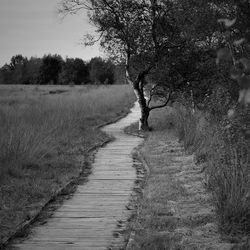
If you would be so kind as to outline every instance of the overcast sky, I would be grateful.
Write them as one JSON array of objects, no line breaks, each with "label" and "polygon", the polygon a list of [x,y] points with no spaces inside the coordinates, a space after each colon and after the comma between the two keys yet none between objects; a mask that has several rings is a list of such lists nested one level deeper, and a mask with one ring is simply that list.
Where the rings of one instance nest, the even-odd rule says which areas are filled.
[{"label": "overcast sky", "polygon": [[0,0],[0,68],[5,62],[9,63],[11,57],[17,54],[21,54],[26,57],[35,56],[41,57],[42,56],[49,53],[53,54],[57,53],[64,57],[78,57],[87,60],[95,56],[102,56],[103,54],[97,46],[84,48],[80,43],[80,39],[87,33],[95,29],[88,22],[87,16],[82,13],[79,15],[69,16],[62,20],[59,19],[56,12],[58,2],[61,0]]}]

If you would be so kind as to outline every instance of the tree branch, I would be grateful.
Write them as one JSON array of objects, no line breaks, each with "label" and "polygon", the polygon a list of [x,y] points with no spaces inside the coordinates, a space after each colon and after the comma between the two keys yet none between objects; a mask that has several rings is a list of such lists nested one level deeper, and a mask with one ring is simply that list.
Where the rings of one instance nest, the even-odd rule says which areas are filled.
[{"label": "tree branch", "polygon": [[153,95],[153,91],[159,86],[159,84],[155,84],[151,89],[149,95],[149,99],[147,105],[149,107],[151,101],[154,94]]},{"label": "tree branch", "polygon": [[159,44],[157,40],[157,32],[156,27],[157,29],[156,22],[156,9],[157,1],[155,0],[151,0],[152,16],[152,24],[151,29],[152,37],[155,49],[156,55],[157,56],[158,56],[159,50]]},{"label": "tree branch", "polygon": [[128,45],[129,45],[130,41],[129,43],[128,37],[129,37],[127,33],[127,30],[122,23],[120,19],[121,19],[120,16],[121,18],[121,13],[114,8],[107,0],[102,0],[102,1],[106,7],[110,9],[110,10],[113,14],[115,16],[116,24],[119,28],[119,31],[121,31]]},{"label": "tree branch", "polygon": [[65,15],[69,13],[70,14],[74,14],[80,10],[83,9],[91,11],[96,10],[94,9],[96,8],[92,7],[83,1],[77,0],[73,0],[67,1],[69,0],[63,0],[59,6],[60,6],[59,11],[60,14],[65,14]]},{"label": "tree branch", "polygon": [[159,105],[149,108],[150,111],[155,109],[162,108],[166,106],[167,106],[168,102],[169,102],[171,97],[172,92],[172,90],[169,94],[167,99],[165,103],[161,105]]}]

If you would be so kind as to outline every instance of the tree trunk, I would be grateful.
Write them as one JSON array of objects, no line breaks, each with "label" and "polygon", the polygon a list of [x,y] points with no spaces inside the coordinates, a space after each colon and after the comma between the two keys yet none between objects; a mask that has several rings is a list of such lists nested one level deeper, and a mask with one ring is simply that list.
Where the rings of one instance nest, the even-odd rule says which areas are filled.
[{"label": "tree trunk", "polygon": [[136,91],[137,93],[137,97],[140,108],[141,114],[141,116],[139,120],[139,130],[146,130],[144,131],[150,130],[148,123],[148,119],[150,111],[150,110],[147,105],[146,99],[145,99],[143,91]]},{"label": "tree trunk", "polygon": [[148,107],[145,107],[140,105],[141,111],[141,116],[139,120],[139,130],[143,130],[146,131],[150,130],[150,128],[148,124],[149,111]]},{"label": "tree trunk", "polygon": [[[129,76],[128,66],[127,64],[126,75],[127,81],[132,85],[135,94],[140,107],[141,112],[141,116],[139,120],[139,130],[150,130],[150,128],[148,124],[148,119],[150,111],[149,107],[147,106],[147,102],[144,95],[144,83],[145,75],[150,71],[151,67],[144,71],[139,74],[136,80],[132,81]],[[128,58],[129,60],[129,55]]]}]

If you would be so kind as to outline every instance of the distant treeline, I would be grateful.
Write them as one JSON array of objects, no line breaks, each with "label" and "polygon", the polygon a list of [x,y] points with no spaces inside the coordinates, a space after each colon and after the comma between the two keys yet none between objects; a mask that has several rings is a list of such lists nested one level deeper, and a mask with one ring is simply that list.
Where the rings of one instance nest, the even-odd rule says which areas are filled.
[{"label": "distant treeline", "polygon": [[0,70],[0,84],[39,84],[44,85],[48,84],[63,85],[98,84],[112,84],[116,83],[125,84],[124,69],[123,65],[115,65],[109,60],[105,60],[99,57],[92,58],[88,63],[79,58],[66,58],[65,60],[59,55],[45,55],[41,58],[35,57],[28,58],[19,54],[12,57],[9,64],[5,64]]}]

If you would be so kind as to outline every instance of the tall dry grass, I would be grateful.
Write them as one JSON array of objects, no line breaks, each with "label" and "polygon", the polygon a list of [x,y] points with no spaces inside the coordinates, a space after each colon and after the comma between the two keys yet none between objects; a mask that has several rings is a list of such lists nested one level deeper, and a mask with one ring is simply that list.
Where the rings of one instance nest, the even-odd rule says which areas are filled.
[{"label": "tall dry grass", "polygon": [[181,105],[177,105],[172,118],[174,122],[178,136],[183,141],[186,151],[190,153],[194,153],[197,163],[202,163],[201,167],[205,172],[205,182],[208,188],[212,191],[215,205],[219,221],[219,225],[223,233],[230,235],[246,234],[250,233],[250,159],[250,153],[249,142],[241,134],[241,124],[236,121],[229,126],[230,122],[222,120],[219,123],[217,119],[213,120],[213,115],[197,111],[194,113],[187,107]]},{"label": "tall dry grass", "polygon": [[198,111],[193,112],[193,109],[190,107],[186,107],[180,104],[176,103],[174,106],[174,112],[172,112],[172,117],[174,121],[176,131],[179,139],[183,142],[185,150],[190,153],[192,153],[202,148],[204,143],[209,135],[207,128],[208,127],[207,118],[202,112]]},{"label": "tall dry grass", "polygon": [[249,144],[244,138],[239,135],[235,136],[234,134],[238,130],[221,129],[220,127],[215,135],[218,142],[216,147],[214,147],[213,153],[207,163],[206,174],[208,177],[208,184],[214,195],[216,207],[221,228],[223,232],[230,235],[249,234],[250,232],[250,176],[250,155]]},{"label": "tall dry grass", "polygon": [[30,101],[26,106],[10,105],[5,105],[0,108],[0,152],[1,172],[4,171],[12,165],[16,165],[29,164],[33,162],[38,163],[48,155],[57,150],[58,145],[70,143],[71,139],[77,136],[81,136],[81,130],[89,126],[94,126],[106,121],[110,119],[110,115],[115,116],[123,107],[124,102],[131,102],[131,92],[127,86],[114,86],[110,88],[106,87],[101,87],[86,93],[82,92],[72,92],[69,94],[54,96],[43,96],[34,101]]}]

